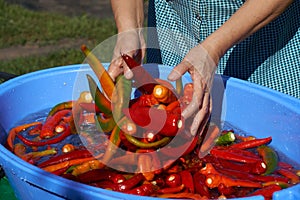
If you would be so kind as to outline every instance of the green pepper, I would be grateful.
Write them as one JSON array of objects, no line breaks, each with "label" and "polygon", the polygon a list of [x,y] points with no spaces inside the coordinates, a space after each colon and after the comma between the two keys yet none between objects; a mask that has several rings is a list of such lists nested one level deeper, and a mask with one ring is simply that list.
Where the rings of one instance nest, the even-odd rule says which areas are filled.
[{"label": "green pepper", "polygon": [[105,118],[101,117],[103,116],[98,115],[97,118],[98,123],[97,124],[97,128],[98,130],[106,133],[111,132],[116,125],[115,121],[113,117]]},{"label": "green pepper", "polygon": [[261,147],[260,145],[257,149],[258,154],[263,158],[263,160],[267,166],[267,168],[264,174],[262,175],[266,175],[270,174],[276,170],[278,163],[278,156],[276,152],[270,147],[263,145]]},{"label": "green pepper", "polygon": [[67,102],[62,102],[57,104],[52,108],[48,114],[47,118],[54,115],[57,112],[61,110],[70,109],[74,108],[73,107],[73,103],[75,102],[71,101],[65,101]]},{"label": "green pepper", "polygon": [[105,152],[104,154],[101,162],[105,164],[109,162],[116,151],[121,142],[120,135],[120,130],[119,126],[114,126],[114,129],[113,129],[109,139],[110,142],[109,142]]},{"label": "green pepper", "polygon": [[91,93],[96,105],[100,110],[103,113],[107,116],[111,116],[112,114],[111,103],[100,90],[97,85],[97,84],[94,80],[90,75],[87,75],[88,82],[89,86],[90,92]]},{"label": "green pepper", "polygon": [[226,145],[230,144],[235,141],[235,136],[233,132],[229,131],[228,132],[222,135],[221,134],[218,138],[217,137],[215,141],[217,145]]},{"label": "green pepper", "polygon": [[113,116],[115,121],[118,122],[123,116],[123,109],[127,107],[129,107],[129,102],[131,98],[132,84],[131,80],[126,79],[124,75],[119,75],[116,80],[116,86],[115,90],[113,94],[112,105],[113,103]]},{"label": "green pepper", "polygon": [[178,96],[182,96],[183,90],[183,86],[182,77],[180,77],[180,78],[176,80],[176,91]]},{"label": "green pepper", "polygon": [[165,137],[157,141],[151,143],[147,143],[143,142],[128,134],[124,133],[125,136],[128,141],[136,146],[140,148],[155,148],[163,146],[168,143],[171,139],[170,137]]}]

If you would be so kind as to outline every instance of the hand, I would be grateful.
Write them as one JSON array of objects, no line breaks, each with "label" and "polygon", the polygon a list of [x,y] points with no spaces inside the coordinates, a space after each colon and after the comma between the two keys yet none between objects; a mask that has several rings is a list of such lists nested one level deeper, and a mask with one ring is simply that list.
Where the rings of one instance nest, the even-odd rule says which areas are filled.
[{"label": "hand", "polygon": [[174,81],[181,77],[184,73],[189,72],[191,75],[194,85],[194,90],[193,94],[192,101],[182,113],[182,116],[186,119],[193,116],[193,122],[190,129],[191,134],[194,135],[198,132],[202,133],[205,126],[209,118],[209,116],[212,110],[212,105],[210,93],[210,89],[211,89],[215,71],[217,66],[214,61],[216,59],[212,59],[205,48],[200,44],[190,50],[181,63],[176,66],[169,75],[168,78],[170,81]]},{"label": "hand", "polygon": [[146,45],[145,42],[143,34],[141,29],[135,29],[137,30],[132,30],[124,32],[118,34],[116,44],[115,46],[112,60],[108,69],[108,72],[114,81],[119,74],[124,73],[124,74],[127,79],[131,79],[133,77],[133,73],[132,72],[123,60],[121,56],[121,53],[125,53],[130,56],[137,60],[138,62],[142,62],[143,57],[144,59]]}]

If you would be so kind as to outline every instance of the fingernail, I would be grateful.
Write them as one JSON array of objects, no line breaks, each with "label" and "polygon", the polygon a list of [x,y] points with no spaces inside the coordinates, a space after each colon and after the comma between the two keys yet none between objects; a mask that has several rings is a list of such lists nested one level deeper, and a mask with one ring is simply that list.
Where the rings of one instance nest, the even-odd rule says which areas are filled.
[{"label": "fingernail", "polygon": [[129,70],[125,72],[124,75],[126,79],[131,79],[133,76],[133,72],[130,70]]},{"label": "fingernail", "polygon": [[171,72],[168,77],[169,80],[172,81],[173,81],[179,78],[178,76],[180,75],[177,73]]}]

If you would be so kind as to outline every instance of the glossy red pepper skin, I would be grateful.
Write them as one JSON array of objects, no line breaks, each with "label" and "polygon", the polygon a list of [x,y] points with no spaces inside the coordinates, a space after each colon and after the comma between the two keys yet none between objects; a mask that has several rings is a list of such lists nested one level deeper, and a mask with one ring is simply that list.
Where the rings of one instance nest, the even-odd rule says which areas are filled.
[{"label": "glossy red pepper skin", "polygon": [[273,195],[274,192],[282,190],[280,189],[282,188],[278,185],[274,185],[276,184],[268,186],[267,186],[263,188],[257,190],[249,195],[250,196],[262,195],[265,199],[272,199]]},{"label": "glossy red pepper skin", "polygon": [[227,168],[239,171],[242,171],[253,174],[263,174],[266,170],[266,168],[262,168],[262,166],[261,166],[263,162],[249,163],[243,163],[233,162],[229,160],[219,159],[217,159],[218,164],[222,166],[223,168]]},{"label": "glossy red pepper skin", "polygon": [[55,144],[60,142],[70,135],[71,135],[71,130],[70,126],[66,126],[66,127],[65,131],[58,136],[47,140],[38,141],[34,141],[26,139],[26,138],[19,134],[17,136],[25,145],[30,146],[43,146],[51,144]]},{"label": "glossy red pepper skin", "polygon": [[124,176],[110,170],[104,169],[94,169],[79,175],[77,177],[80,182],[89,184],[95,182],[104,181],[102,180],[107,180],[117,184],[117,183],[122,182],[126,180]]},{"label": "glossy red pepper skin", "polygon": [[179,131],[179,130],[183,128],[183,123],[184,125],[183,119],[181,115],[168,112],[164,110],[159,109],[152,107],[145,107],[139,106],[138,102],[136,102],[129,108],[125,108],[123,111],[126,116],[139,126],[146,129],[147,130],[156,131],[161,134],[165,136],[175,136]]},{"label": "glossy red pepper skin", "polygon": [[62,168],[52,172],[51,173],[59,176],[66,172],[69,167],[69,166]]},{"label": "glossy red pepper skin", "polygon": [[289,179],[292,184],[296,184],[300,182],[300,178],[299,177],[295,172],[285,169],[282,168],[275,171],[280,174],[288,179]]},{"label": "glossy red pepper skin", "polygon": [[138,185],[140,183],[145,180],[145,176],[144,178],[143,174],[139,173],[137,174],[136,174],[132,177],[120,183],[118,183],[115,189],[117,191],[124,192],[132,189]]},{"label": "glossy red pepper skin", "polygon": [[195,185],[195,191],[201,195],[202,196],[206,196],[207,198],[211,198],[211,196],[210,189],[206,186],[205,182],[206,178],[207,177],[199,172],[196,172],[193,177],[194,187]]},{"label": "glossy red pepper skin", "polygon": [[40,134],[40,138],[44,139],[45,138],[50,138],[55,136],[55,128],[61,121],[66,115],[70,114],[71,111],[69,109],[66,109],[58,111],[52,116],[49,116],[46,120],[42,126]]},{"label": "glossy red pepper skin", "polygon": [[60,163],[66,161],[80,158],[84,158],[91,157],[92,155],[90,151],[86,149],[79,149],[67,153],[55,156],[39,164],[38,163],[38,167],[43,168],[47,166],[48,166]]},{"label": "glossy red pepper skin", "polygon": [[152,184],[143,184],[143,185],[136,187],[128,191],[125,192],[128,194],[130,194],[142,196],[150,196],[154,193],[154,189]]},{"label": "glossy red pepper skin", "polygon": [[257,147],[259,146],[268,144],[272,141],[272,137],[268,137],[266,138],[262,138],[246,141],[244,141],[239,143],[233,144],[230,146],[231,148],[246,149]]},{"label": "glossy red pepper skin", "polygon": [[175,187],[167,187],[157,190],[157,193],[162,194],[167,194],[178,193],[182,191],[185,187],[185,185],[183,184],[180,185]]},{"label": "glossy red pepper skin", "polygon": [[188,171],[188,170],[184,170],[179,173],[181,177],[182,183],[183,184],[184,184],[186,188],[189,191],[187,192],[194,193],[195,191],[193,177],[191,173],[191,172]]},{"label": "glossy red pepper skin", "polygon": [[165,182],[168,187],[176,187],[182,184],[182,180],[180,175],[178,174],[174,174],[176,173],[172,174],[171,174],[166,177]]},{"label": "glossy red pepper skin", "polygon": [[180,155],[183,156],[187,155],[192,152],[195,148],[197,144],[198,140],[199,139],[197,135],[186,140],[187,139],[186,138],[181,140],[183,141],[187,140],[185,141],[187,142],[182,142],[183,145],[175,147],[171,147],[165,148],[160,149],[160,152],[165,155],[169,157],[176,158]]},{"label": "glossy red pepper skin", "polygon": [[138,88],[143,94],[150,94],[152,93],[155,86],[156,85],[158,84],[156,80],[152,77],[150,73],[145,70],[141,65],[128,55],[126,54],[122,54],[121,56],[127,65],[132,71],[134,75],[133,80],[134,78],[135,84]]},{"label": "glossy red pepper skin", "polygon": [[232,161],[243,163],[253,163],[262,162],[262,160],[260,159],[255,158],[238,154],[230,152],[225,150],[221,150],[217,148],[213,148],[212,150],[211,148],[210,154],[218,158],[219,158]]},{"label": "glossy red pepper skin", "polygon": [[247,180],[261,182],[265,182],[278,181],[288,183],[288,179],[277,175],[264,176],[260,175],[250,174],[241,170],[241,171],[234,170],[229,168],[217,168],[218,171],[223,174],[226,175],[237,178]]}]

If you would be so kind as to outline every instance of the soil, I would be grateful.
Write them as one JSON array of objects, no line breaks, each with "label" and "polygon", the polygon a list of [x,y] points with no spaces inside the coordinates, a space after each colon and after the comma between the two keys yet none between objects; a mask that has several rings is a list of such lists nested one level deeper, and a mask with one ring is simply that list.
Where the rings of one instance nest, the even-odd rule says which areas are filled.
[{"label": "soil", "polygon": [[[27,9],[35,11],[42,11],[63,14],[69,16],[79,16],[84,14],[92,16],[100,19],[109,18],[113,18],[113,15],[111,7],[110,0],[55,0],[4,0],[10,4],[17,4],[22,6]],[[0,49],[0,60],[7,60],[14,59],[20,57],[35,55],[44,55],[48,53],[57,49],[57,46],[47,46],[39,47],[36,45],[26,45],[22,46],[14,46],[4,49]],[[61,48],[71,48],[78,45],[82,43],[82,41],[76,41],[69,38],[64,38],[59,43]]]},{"label": "soil", "polygon": [[113,17],[112,11],[111,9],[110,0],[75,0],[77,1],[71,0],[6,0],[7,3],[16,4],[18,4],[28,9],[35,11],[44,11],[64,14],[69,16],[73,16],[85,14],[100,18],[104,18]]}]

